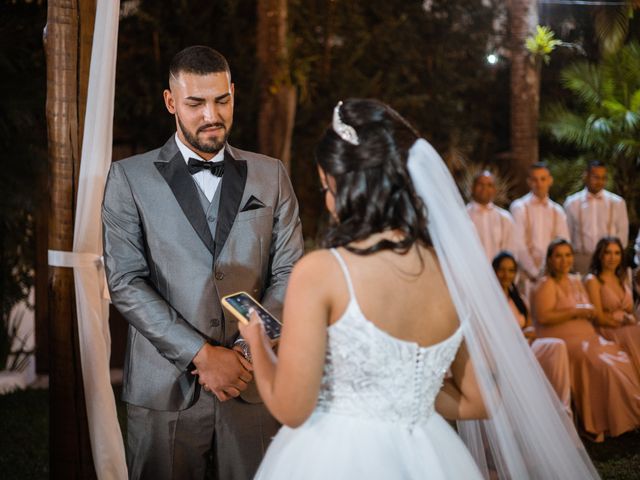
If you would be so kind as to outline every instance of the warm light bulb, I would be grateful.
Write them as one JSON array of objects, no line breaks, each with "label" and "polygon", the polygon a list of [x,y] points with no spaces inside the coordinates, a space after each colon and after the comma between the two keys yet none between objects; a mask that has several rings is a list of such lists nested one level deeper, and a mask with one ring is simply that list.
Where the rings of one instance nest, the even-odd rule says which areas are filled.
[{"label": "warm light bulb", "polygon": [[498,56],[494,54],[491,54],[487,55],[486,59],[489,64],[494,65],[498,62]]}]

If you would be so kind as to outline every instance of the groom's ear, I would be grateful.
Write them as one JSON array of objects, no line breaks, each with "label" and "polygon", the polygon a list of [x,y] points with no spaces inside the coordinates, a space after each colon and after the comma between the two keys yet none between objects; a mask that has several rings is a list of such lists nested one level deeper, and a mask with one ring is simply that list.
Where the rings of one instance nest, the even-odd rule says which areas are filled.
[{"label": "groom's ear", "polygon": [[170,114],[176,114],[175,101],[170,90],[166,88],[163,92],[163,96],[165,104],[166,107]]}]

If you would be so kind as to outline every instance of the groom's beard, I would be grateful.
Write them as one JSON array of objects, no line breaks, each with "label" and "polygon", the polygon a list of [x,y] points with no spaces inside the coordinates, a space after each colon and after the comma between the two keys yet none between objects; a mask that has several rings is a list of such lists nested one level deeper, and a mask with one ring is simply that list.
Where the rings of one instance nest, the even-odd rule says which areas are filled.
[{"label": "groom's beard", "polygon": [[[218,153],[225,145],[229,135],[229,130],[225,124],[219,122],[217,123],[206,124],[199,127],[197,131],[194,133],[188,130],[181,121],[176,112],[176,117],[181,130],[187,142],[196,150],[207,153]],[[222,140],[214,139],[216,138],[206,141],[200,141],[198,138],[198,133],[207,128],[211,128],[212,127],[223,127],[225,132]]]}]

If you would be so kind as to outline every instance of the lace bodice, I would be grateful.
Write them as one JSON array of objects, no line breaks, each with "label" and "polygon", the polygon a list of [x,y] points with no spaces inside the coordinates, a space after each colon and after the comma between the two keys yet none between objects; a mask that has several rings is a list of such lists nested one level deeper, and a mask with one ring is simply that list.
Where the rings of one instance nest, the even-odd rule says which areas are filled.
[{"label": "lace bodice", "polygon": [[444,376],[453,360],[462,340],[462,332],[460,328],[450,337],[440,343],[423,348],[414,342],[404,341],[389,335],[365,318],[356,299],[347,267],[337,251],[331,250],[341,265],[349,288],[350,300],[347,308],[341,318],[328,328],[328,345],[322,382],[316,410],[373,419],[380,421],[410,426],[426,421],[433,414],[435,399],[442,385]]}]

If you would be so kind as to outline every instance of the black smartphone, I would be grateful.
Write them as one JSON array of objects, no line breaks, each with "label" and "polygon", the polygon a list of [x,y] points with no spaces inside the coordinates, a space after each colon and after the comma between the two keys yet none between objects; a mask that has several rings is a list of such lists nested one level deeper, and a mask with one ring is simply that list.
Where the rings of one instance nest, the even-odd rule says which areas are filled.
[{"label": "black smartphone", "polygon": [[250,315],[249,311],[251,307],[257,312],[264,325],[267,334],[271,340],[277,340],[280,336],[282,324],[258,302],[246,292],[241,292],[236,293],[224,296],[221,301],[222,305],[228,310],[241,322],[248,324]]}]

